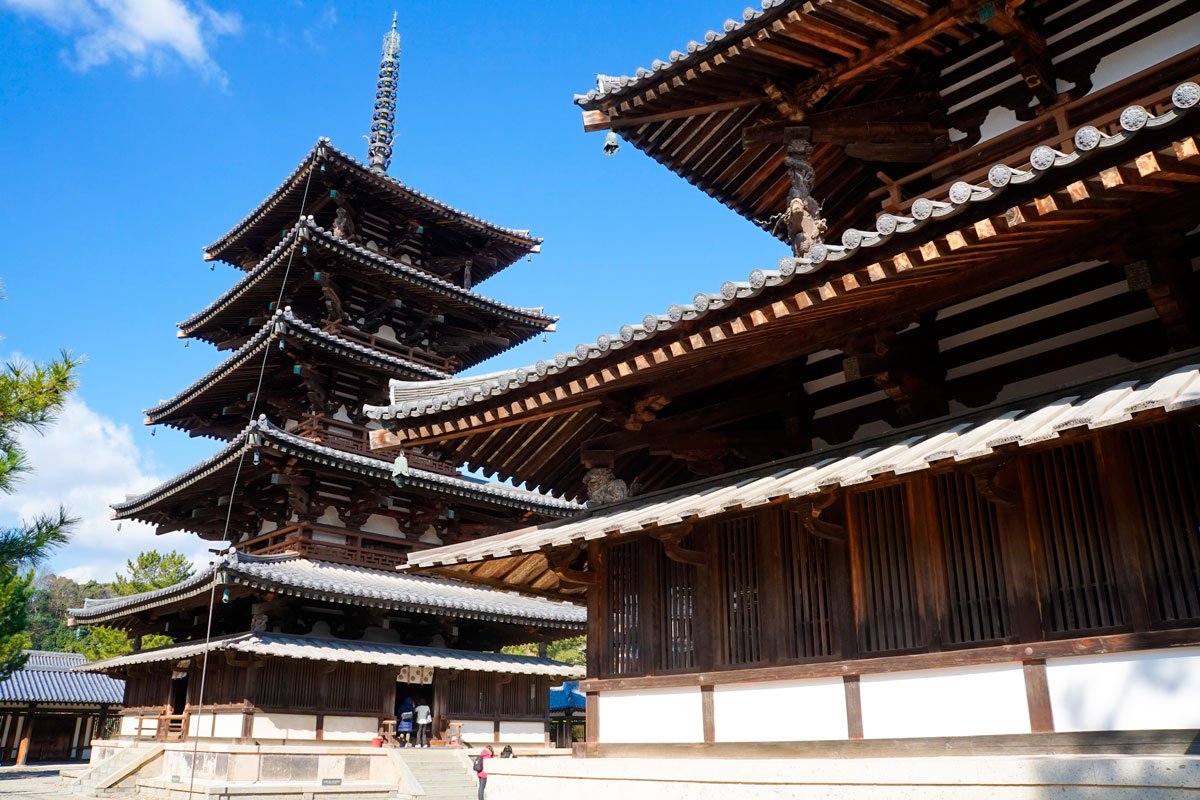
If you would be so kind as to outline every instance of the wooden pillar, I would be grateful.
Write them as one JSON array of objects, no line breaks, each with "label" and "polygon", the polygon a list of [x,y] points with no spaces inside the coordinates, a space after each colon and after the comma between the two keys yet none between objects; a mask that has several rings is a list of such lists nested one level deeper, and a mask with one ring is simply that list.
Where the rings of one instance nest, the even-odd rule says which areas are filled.
[{"label": "wooden pillar", "polygon": [[860,675],[848,675],[843,677],[846,708],[848,737],[852,739],[864,739],[860,684]]},{"label": "wooden pillar", "polygon": [[659,627],[661,623],[660,582],[662,578],[660,568],[660,554],[662,546],[659,542],[647,536],[639,544],[640,563],[638,593],[640,651],[641,666],[643,675],[655,675],[660,668]]},{"label": "wooden pillar", "polygon": [[1051,733],[1055,731],[1048,684],[1045,660],[1028,660],[1023,663],[1023,668],[1031,730],[1032,733]]},{"label": "wooden pillar", "polygon": [[14,715],[6,712],[3,716],[3,723],[0,727],[0,762],[4,761],[9,748],[8,741],[11,722]]},{"label": "wooden pillar", "polygon": [[605,595],[608,582],[607,544],[600,541],[593,541],[588,544],[588,567],[596,572],[596,581],[587,587],[588,617],[588,634],[587,673],[588,677],[603,677],[607,674],[608,632],[608,619],[610,599]]},{"label": "wooden pillar", "polygon": [[80,715],[75,717],[75,723],[68,754],[68,759],[77,759],[79,750],[80,734],[83,721],[86,715]]},{"label": "wooden pillar", "polygon": [[1151,626],[1149,606],[1144,580],[1147,572],[1146,565],[1153,562],[1148,547],[1148,535],[1137,495],[1137,484],[1131,469],[1130,454],[1116,431],[1103,431],[1096,436],[1094,451],[1096,456],[1098,476],[1104,490],[1102,499],[1113,523],[1109,528],[1115,576],[1128,622],[1137,631],[1149,630]]},{"label": "wooden pillar", "polygon": [[789,603],[784,589],[783,555],[781,540],[780,510],[776,507],[767,507],[758,514],[756,521],[760,583],[759,610],[762,629],[761,658],[765,663],[775,664],[789,656],[792,636],[791,615],[787,613],[772,613],[772,609],[781,608]]},{"label": "wooden pillar", "polygon": [[1022,503],[1015,505],[996,504],[997,522],[1002,544],[1002,555],[1007,581],[1008,597],[1012,622],[1012,632],[1020,642],[1040,641],[1045,638],[1040,605],[1040,581],[1037,569],[1037,548],[1027,512],[1031,513],[1025,498],[1032,498],[1026,461],[1023,457],[1014,466],[1015,480]]},{"label": "wooden pillar", "polygon": [[33,719],[34,707],[32,704],[23,719],[23,723],[19,728],[19,741],[16,754],[15,764],[20,766],[26,763],[31,742],[31,736],[33,724]]},{"label": "wooden pillar", "polygon": [[701,692],[703,731],[703,742],[708,743],[716,743],[715,707],[714,698],[714,685],[702,685],[700,688]]},{"label": "wooden pillar", "polygon": [[[921,598],[921,612],[924,622],[926,641],[930,650],[940,650],[947,635],[946,616],[945,558],[943,550],[940,523],[938,516],[936,491],[933,478],[928,472],[917,476],[910,485],[912,504],[911,514],[914,561],[918,567],[914,572]],[[921,564],[929,565],[924,569],[920,568]]]},{"label": "wooden pillar", "polygon": [[715,552],[715,538],[710,523],[698,523],[691,536],[692,547],[705,553],[708,565],[705,569],[696,570],[693,575],[693,629],[695,669],[699,671],[711,670],[714,665],[715,652],[721,639],[717,629],[716,599],[714,577],[720,569],[719,553]]},{"label": "wooden pillar", "polygon": [[599,700],[600,696],[598,692],[587,691],[585,702],[585,743],[590,746],[599,744],[600,716]]}]

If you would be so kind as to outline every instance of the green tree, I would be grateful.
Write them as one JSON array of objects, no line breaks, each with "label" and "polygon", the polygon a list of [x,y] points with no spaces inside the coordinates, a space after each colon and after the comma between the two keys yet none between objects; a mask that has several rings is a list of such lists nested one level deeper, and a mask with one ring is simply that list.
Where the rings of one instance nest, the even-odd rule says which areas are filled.
[{"label": "green tree", "polygon": [[128,560],[125,574],[118,573],[113,584],[114,593],[118,596],[122,596],[169,587],[190,578],[195,572],[188,559],[176,550],[164,554],[154,550],[141,552],[135,559]]},{"label": "green tree", "polygon": [[[19,435],[31,430],[40,431],[51,422],[77,384],[76,375],[80,361],[63,352],[61,358],[46,362],[6,363],[0,373],[0,492],[13,493],[22,475],[29,471],[27,457],[19,442]],[[33,568],[58,547],[66,543],[73,520],[62,507],[57,512],[40,515],[17,526],[0,528],[0,680],[24,664],[23,650],[29,647],[31,641],[27,632],[29,603],[35,592]]]},{"label": "green tree", "polygon": [[86,635],[86,629],[67,627],[68,609],[82,607],[86,598],[105,598],[113,595],[111,585],[92,580],[81,584],[65,576],[42,574],[35,580],[35,590],[29,606],[28,631],[33,649],[58,651],[74,651],[78,648],[77,642]]},{"label": "green tree", "polygon": [[[133,559],[128,560],[124,572],[116,575],[113,583],[109,585],[97,584],[101,589],[112,589],[109,594],[89,594],[85,596],[125,596],[168,587],[190,578],[194,573],[194,568],[185,556],[175,551],[164,553],[154,550],[141,552]],[[83,654],[91,660],[105,659],[132,652],[133,644],[125,630],[104,626],[89,626],[66,645],[66,649]],[[142,648],[147,649],[170,644],[174,641],[166,635],[153,634],[142,637]]]},{"label": "green tree", "polygon": [[[544,644],[544,654],[546,658],[572,665],[584,665],[586,661],[586,637],[581,635],[551,642]],[[537,643],[509,646],[502,648],[502,652],[509,654],[520,655],[538,656],[542,650],[542,646]]]}]

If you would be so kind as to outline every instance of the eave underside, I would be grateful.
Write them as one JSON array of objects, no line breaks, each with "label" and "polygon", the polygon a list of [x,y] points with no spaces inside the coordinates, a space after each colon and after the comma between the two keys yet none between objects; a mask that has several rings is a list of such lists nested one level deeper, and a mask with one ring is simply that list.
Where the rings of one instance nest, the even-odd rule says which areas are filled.
[{"label": "eave underside", "polygon": [[[1117,4],[1066,0],[1021,4],[1018,25],[1041,44],[1036,60],[1055,79],[1074,86],[1051,112],[1026,73],[1030,64],[1013,57],[1012,42],[980,20],[989,4],[976,0],[939,3],[918,1],[901,4],[846,2],[780,4],[713,44],[634,81],[628,88],[577,99],[585,109],[585,127],[614,128],[630,143],[749,220],[769,229],[785,207],[790,184],[783,141],[762,135],[787,120],[813,130],[814,194],[832,228],[826,240],[836,241],[843,228],[860,224],[883,203],[899,203],[930,191],[954,175],[1014,155],[1059,130],[1092,121],[1100,93],[1112,104],[1129,104],[1194,72],[1194,56],[1172,60],[1168,68],[1087,97],[1091,74],[1103,57],[1196,12],[1187,4],[1137,0]],[[985,117],[997,106],[1012,109],[1025,124],[1004,139],[977,144]],[[951,129],[967,134],[951,143]],[[890,198],[889,184],[901,195]],[[820,96],[809,106],[802,99]]]},{"label": "eave underside", "polygon": [[[364,232],[376,227],[381,234],[408,220],[428,227],[432,236],[428,250],[442,256],[480,258],[474,273],[477,283],[514,263],[523,256],[539,249],[540,240],[495,226],[420,194],[390,177],[377,174],[322,140],[289,178],[268,197],[266,201],[226,235],[205,249],[206,259],[218,259],[247,270],[275,245],[281,232],[303,215],[314,215],[323,227],[331,228],[334,211],[342,201],[351,205]],[[308,200],[301,206],[307,190]]]},{"label": "eave underside", "polygon": [[[1156,132],[1162,144],[1154,149],[1128,151],[1097,172],[1080,162],[1055,181],[1025,195],[1001,193],[964,216],[960,215],[908,235],[898,233],[877,247],[865,248],[842,263],[763,291],[752,302],[730,306],[739,313],[731,319],[683,321],[656,347],[616,352],[504,396],[472,403],[467,410],[434,413],[390,423],[397,435],[389,441],[438,442],[444,456],[549,491],[578,496],[585,467],[580,446],[599,435],[618,432],[604,417],[639,398],[662,392],[676,396],[722,383],[735,385],[756,373],[769,380],[771,372],[826,349],[843,350],[863,327],[902,329],[923,314],[1065,268],[1089,258],[1103,259],[1127,251],[1129,261],[1141,257],[1128,232],[1151,229],[1163,241],[1194,228],[1200,160],[1195,140],[1186,134],[1196,126],[1194,117],[1180,127]],[[680,482],[687,470],[673,459],[649,459],[644,450],[619,470],[649,490]],[[1146,296],[1133,292],[1124,307],[1097,309],[1118,316],[1149,312],[1148,340],[1166,342]],[[971,404],[971,387],[963,384],[963,399]],[[1195,253],[1195,237],[1180,248]]]}]

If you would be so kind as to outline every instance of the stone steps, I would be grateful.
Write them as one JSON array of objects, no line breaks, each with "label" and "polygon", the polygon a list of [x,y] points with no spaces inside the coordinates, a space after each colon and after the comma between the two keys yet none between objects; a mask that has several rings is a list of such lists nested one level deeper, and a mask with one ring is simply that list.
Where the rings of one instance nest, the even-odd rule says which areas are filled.
[{"label": "stone steps", "polygon": [[423,789],[422,800],[474,800],[477,795],[477,780],[464,751],[458,749],[420,748],[404,748],[396,751]]}]

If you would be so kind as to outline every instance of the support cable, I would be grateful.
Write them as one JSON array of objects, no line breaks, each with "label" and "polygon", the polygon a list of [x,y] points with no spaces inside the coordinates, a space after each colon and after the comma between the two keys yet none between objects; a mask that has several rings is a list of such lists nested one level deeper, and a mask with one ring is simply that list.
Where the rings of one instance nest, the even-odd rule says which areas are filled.
[{"label": "support cable", "polygon": [[[197,708],[197,734],[194,738],[189,771],[188,799],[193,796],[196,771],[196,759],[199,743],[199,727],[202,722],[209,656],[210,652],[216,597],[217,580],[215,571],[209,594],[208,609]],[[248,448],[243,448],[238,460],[233,478],[221,541],[223,558],[230,548],[229,539],[234,502]],[[256,419],[256,414],[268,359],[272,351],[268,343],[264,350],[249,415],[251,425]],[[299,235],[291,247],[275,305],[276,310],[281,307],[296,250],[302,246]],[[305,183],[301,203],[298,223],[302,223],[312,177],[321,146],[314,149]],[[187,734],[186,728],[182,733]]]}]

